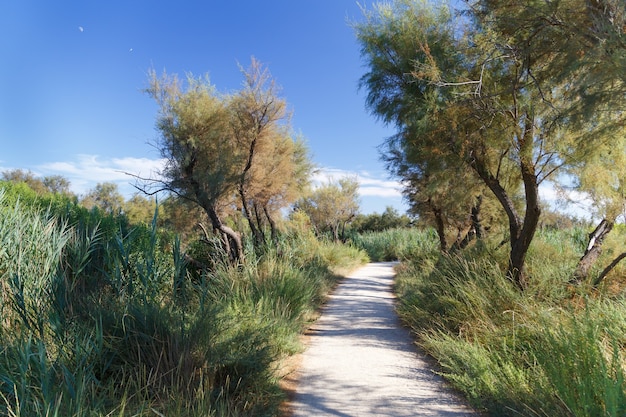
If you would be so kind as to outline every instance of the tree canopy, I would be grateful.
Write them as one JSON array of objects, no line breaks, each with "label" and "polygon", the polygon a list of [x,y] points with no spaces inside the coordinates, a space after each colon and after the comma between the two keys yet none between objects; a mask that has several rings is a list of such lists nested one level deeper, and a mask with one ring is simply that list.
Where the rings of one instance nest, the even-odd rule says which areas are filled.
[{"label": "tree canopy", "polygon": [[509,276],[521,288],[526,287],[525,258],[539,222],[541,207],[539,185],[568,166],[589,160],[603,142],[625,139],[613,136],[624,121],[624,75],[626,68],[623,25],[623,3],[578,0],[509,2],[505,1],[470,1],[461,13],[454,13],[447,8],[420,1],[398,0],[366,12],[366,22],[356,25],[356,31],[368,69],[360,83],[367,91],[367,104],[372,112],[398,129],[398,134],[387,140],[385,157],[391,170],[408,183],[405,193],[417,205],[419,201],[433,202],[433,195],[444,201],[439,206],[461,206],[489,190],[489,198],[495,198],[506,215],[510,242]]},{"label": "tree canopy", "polygon": [[319,234],[330,233],[335,241],[339,241],[345,230],[345,226],[355,218],[359,211],[358,182],[355,178],[348,177],[344,177],[335,182],[329,180],[327,183],[321,185],[314,189],[307,195],[301,198],[296,204],[296,210],[300,210],[304,212],[308,215],[312,225]]},{"label": "tree canopy", "polygon": [[102,182],[104,183],[99,183],[81,199],[81,204],[90,209],[96,207],[100,208],[106,214],[118,215],[122,213],[124,204],[124,197],[119,191],[117,184],[109,182]]},{"label": "tree canopy", "polygon": [[71,193],[69,180],[59,175],[46,176],[42,178],[37,177],[33,172],[20,169],[15,169],[11,170],[2,171],[2,180],[18,183],[22,182],[27,184],[31,188],[39,194],[50,193],[56,193],[70,195]]},{"label": "tree canopy", "polygon": [[185,84],[175,76],[151,74],[148,93],[159,105],[157,128],[160,134],[156,145],[167,162],[160,179],[150,179],[144,189],[148,192],[168,191],[197,204],[205,211],[214,229],[222,237],[225,249],[235,261],[243,257],[243,247],[240,233],[224,223],[222,214],[233,207],[240,209],[250,228],[256,245],[264,241],[262,226],[264,217],[273,226],[272,214],[295,200],[308,179],[311,166],[304,143],[292,137],[286,101],[278,95],[278,91],[267,69],[254,59],[249,69],[243,70],[244,80],[242,89],[232,94],[220,94],[207,78],[188,77]]}]

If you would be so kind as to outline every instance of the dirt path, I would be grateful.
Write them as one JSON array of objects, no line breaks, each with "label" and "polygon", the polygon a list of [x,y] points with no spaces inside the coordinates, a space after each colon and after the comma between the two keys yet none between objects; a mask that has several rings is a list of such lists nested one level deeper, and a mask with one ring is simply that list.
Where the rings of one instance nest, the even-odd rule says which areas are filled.
[{"label": "dirt path", "polygon": [[312,327],[309,348],[303,353],[296,392],[290,406],[293,417],[326,416],[346,417],[385,416],[393,417],[424,416],[458,417],[477,415],[446,387],[442,379],[433,373],[429,364],[417,350],[407,329],[402,327],[394,311],[394,296],[391,291],[394,273],[392,263],[371,263],[347,277],[336,289],[319,319]]}]

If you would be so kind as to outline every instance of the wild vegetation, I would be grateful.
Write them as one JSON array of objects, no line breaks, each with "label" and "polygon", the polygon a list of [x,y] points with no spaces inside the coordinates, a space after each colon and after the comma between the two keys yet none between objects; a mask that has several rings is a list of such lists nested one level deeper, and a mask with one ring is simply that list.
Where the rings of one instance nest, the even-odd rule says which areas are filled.
[{"label": "wild vegetation", "polygon": [[[440,363],[440,372],[480,410],[495,416],[622,416],[626,411],[626,353],[624,336],[626,332],[626,306],[624,298],[626,267],[620,266],[599,287],[573,285],[570,281],[578,260],[586,245],[588,228],[574,227],[566,230],[541,229],[530,247],[527,270],[534,280],[525,291],[519,291],[506,275],[507,249],[499,244],[500,236],[492,236],[457,254],[443,254],[438,247],[438,239],[434,230],[391,231],[371,234],[364,239],[363,246],[374,255],[387,246],[392,236],[394,242],[406,242],[392,247],[403,261],[398,268],[396,286],[399,302],[397,309],[404,322],[416,333],[419,344]],[[626,228],[619,226],[614,240],[606,244],[618,251],[626,237]],[[412,236],[405,239],[397,239],[398,235]],[[612,254],[605,254],[603,261],[611,258]],[[392,259],[395,253],[385,254]]]},{"label": "wild vegetation", "polygon": [[[365,21],[354,26],[368,70],[360,80],[372,113],[398,129],[380,148],[389,171],[401,180],[412,217],[401,216],[390,209],[381,215],[359,216],[356,179],[346,178],[313,189],[309,183],[314,168],[303,140],[292,132],[287,107],[267,69],[253,59],[240,91],[223,95],[205,78],[150,75],[148,93],[158,104],[156,147],[168,163],[158,177],[137,179],[137,187],[147,195],[165,193],[160,202],[139,195],[125,201],[114,184],[102,183],[81,197],[71,194],[69,182],[61,177],[38,178],[21,170],[5,172],[0,187],[0,414],[11,416],[203,416],[274,415],[282,396],[277,384],[281,359],[299,349],[298,336],[340,273],[367,261],[399,259],[398,310],[423,347],[439,361],[442,373],[478,407],[493,415],[562,416],[620,416],[626,414],[626,324],[624,246],[626,123],[626,5],[620,0],[467,1],[459,12],[424,1],[396,0],[365,11]],[[564,195],[584,196],[595,226],[562,215],[547,207],[540,190],[548,183]]]},{"label": "wild vegetation", "polygon": [[1,183],[0,204],[0,414],[10,416],[141,416],[274,415],[283,396],[278,386],[280,360],[301,349],[298,336],[337,278],[336,273],[354,268],[367,259],[363,252],[320,241],[297,219],[284,227],[280,240],[260,254],[247,247],[245,263],[233,265],[221,251],[219,240],[204,245],[203,261],[212,267],[199,269],[190,265],[178,238],[159,229],[156,211],[152,223],[131,225],[121,216],[81,207],[69,197],[56,194],[41,198],[24,184]]},{"label": "wild vegetation", "polygon": [[[70,182],[60,177],[39,177],[21,170],[5,171],[0,182],[0,416],[275,416],[284,394],[279,387],[282,360],[301,349],[299,336],[340,275],[368,261],[365,252],[315,233],[307,211],[295,210],[286,218],[281,211],[301,197],[318,206],[308,182],[313,167],[302,140],[290,132],[285,101],[279,97],[267,71],[254,60],[240,92],[222,95],[205,79],[188,78],[186,85],[173,76],[151,74],[149,93],[159,105],[157,146],[168,163],[157,178],[137,178],[137,185],[144,193],[125,200],[114,183],[101,183],[81,197],[70,193]],[[348,194],[341,192],[332,196],[358,212],[355,183]],[[161,201],[145,198],[160,191]]]},{"label": "wild vegetation", "polygon": [[[563,416],[620,416],[626,414],[624,327],[625,307],[624,227],[625,201],[626,109],[626,4],[622,1],[568,0],[519,2],[484,0],[457,3],[459,11],[434,2],[398,0],[365,10],[365,21],[354,25],[368,69],[361,79],[371,112],[398,130],[381,148],[389,171],[404,182],[404,195],[421,222],[429,225],[436,233],[412,231],[414,238],[402,239],[396,230],[354,239],[377,259],[403,258],[397,282],[399,313],[417,334],[421,345],[439,361],[442,373],[488,415]],[[547,208],[541,194],[546,183],[561,191],[563,203],[568,194],[587,201],[587,213],[596,220],[596,227],[570,220]]]},{"label": "wild vegetation", "polygon": [[299,199],[295,205],[295,210],[300,210],[308,215],[312,226],[318,235],[322,235],[326,233],[331,235],[334,241],[345,240],[346,234],[346,226],[353,221],[359,211],[358,196],[358,189],[359,185],[356,179],[350,178],[343,178],[338,180],[336,184],[330,181],[326,184],[322,184],[306,196]]},{"label": "wild vegetation", "polygon": [[265,243],[264,228],[268,224],[272,237],[276,237],[275,221],[277,214],[305,192],[313,168],[303,142],[292,134],[285,99],[278,95],[278,89],[266,68],[253,58],[250,68],[242,72],[244,77],[243,89],[233,94],[220,94],[207,78],[188,77],[185,84],[176,75],[159,77],[152,71],[147,92],[160,107],[156,125],[160,135],[155,144],[167,162],[158,178],[141,178],[140,189],[149,194],[166,191],[191,202],[203,210],[213,230],[219,231],[224,249],[235,262],[243,258],[243,244],[241,234],[225,222],[229,205],[240,210],[257,248]]},{"label": "wild vegetation", "polygon": [[[430,221],[439,234],[441,250],[465,246],[469,240],[482,235],[486,223],[504,223],[508,229],[509,263],[507,273],[522,291],[529,283],[525,260],[541,219],[540,187],[550,181],[564,186],[571,183],[591,197],[598,218],[606,222],[590,239],[590,250],[581,261],[574,279],[584,281],[597,257],[603,238],[624,208],[624,165],[622,159],[626,149],[625,119],[626,69],[625,3],[617,1],[576,0],[511,2],[486,0],[466,2],[460,11],[454,13],[443,4],[405,0],[390,3],[384,3],[365,13],[366,20],[355,27],[368,70],[360,80],[367,93],[367,103],[373,114],[397,128],[397,133],[385,142],[382,153],[390,171],[404,181],[404,193],[416,214]],[[452,246],[447,237],[447,228],[455,228],[458,232]]]}]

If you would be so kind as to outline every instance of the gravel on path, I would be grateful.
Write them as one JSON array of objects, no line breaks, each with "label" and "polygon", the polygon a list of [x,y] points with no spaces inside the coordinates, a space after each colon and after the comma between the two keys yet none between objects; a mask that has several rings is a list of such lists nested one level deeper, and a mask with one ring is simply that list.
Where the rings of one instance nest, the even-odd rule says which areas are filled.
[{"label": "gravel on path", "polygon": [[371,263],[345,278],[332,294],[320,317],[310,329],[311,336],[308,348],[303,354],[295,396],[290,405],[293,417],[316,417],[325,416],[348,417],[385,416],[393,417],[426,416],[456,417],[477,416],[466,403],[446,386],[445,381],[434,372],[423,354],[419,353],[408,330],[402,326],[395,313],[392,287],[394,275],[394,262],[382,263]]}]

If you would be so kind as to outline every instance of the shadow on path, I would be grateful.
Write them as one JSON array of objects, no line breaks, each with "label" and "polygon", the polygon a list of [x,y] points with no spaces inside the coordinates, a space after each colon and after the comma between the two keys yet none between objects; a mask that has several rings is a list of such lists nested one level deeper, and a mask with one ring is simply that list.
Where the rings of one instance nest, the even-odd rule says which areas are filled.
[{"label": "shadow on path", "polygon": [[311,337],[308,349],[303,355],[299,381],[291,407],[293,417],[333,416],[344,417],[388,416],[393,417],[433,416],[450,417],[475,416],[471,409],[446,386],[442,378],[432,372],[428,363],[419,355],[409,332],[401,324],[395,313],[392,287],[395,263],[370,263],[344,279],[331,296],[320,317],[310,330]]}]

